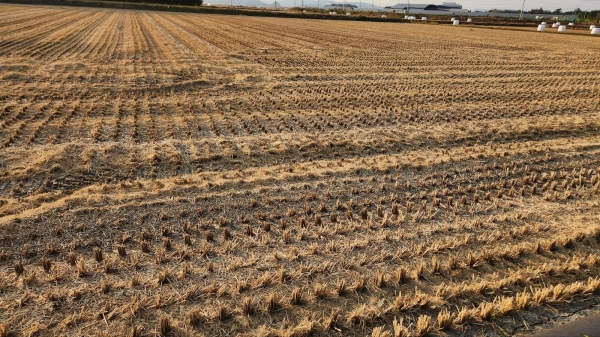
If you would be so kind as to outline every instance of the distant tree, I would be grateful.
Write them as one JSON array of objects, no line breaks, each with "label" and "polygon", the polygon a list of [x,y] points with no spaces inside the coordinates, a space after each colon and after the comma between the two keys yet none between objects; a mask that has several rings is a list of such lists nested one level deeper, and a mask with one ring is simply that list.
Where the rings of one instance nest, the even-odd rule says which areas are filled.
[{"label": "distant tree", "polygon": [[557,15],[563,14],[562,13],[562,8],[560,8],[556,9],[556,10],[551,13]]},{"label": "distant tree", "polygon": [[551,14],[551,12],[547,10],[544,10],[543,7],[538,8],[540,9],[531,9],[529,12],[529,14]]},{"label": "distant tree", "polygon": [[600,10],[592,10],[594,11],[577,12],[578,16],[578,19],[582,22],[598,22],[600,19]]},{"label": "distant tree", "polygon": [[565,15],[575,15],[579,13],[581,13],[581,9],[579,8],[577,8],[572,11],[568,11],[562,13]]},{"label": "distant tree", "polygon": [[492,9],[487,12],[498,13],[517,13],[520,11],[516,10],[504,10],[496,9]]}]

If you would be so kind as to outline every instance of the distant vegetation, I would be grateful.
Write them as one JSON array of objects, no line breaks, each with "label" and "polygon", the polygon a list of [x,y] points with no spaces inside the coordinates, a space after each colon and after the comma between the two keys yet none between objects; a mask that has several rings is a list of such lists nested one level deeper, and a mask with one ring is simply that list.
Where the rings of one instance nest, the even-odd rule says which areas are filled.
[{"label": "distant vegetation", "polygon": [[548,10],[544,10],[542,7],[538,9],[533,9],[526,13],[533,14],[558,15],[567,16],[576,16],[577,20],[581,22],[588,21],[596,21],[600,19],[600,10],[584,11],[579,8],[572,11],[563,12],[561,7],[552,11]]},{"label": "distant vegetation", "polygon": [[584,21],[596,21],[600,20],[600,10],[592,10],[594,11],[579,12],[579,20]]},{"label": "distant vegetation", "polygon": [[[532,9],[523,13],[529,14],[552,15],[556,15],[569,16],[573,15],[577,16],[578,21],[597,21],[600,17],[600,10],[584,11],[579,8],[572,11],[563,12],[562,8],[559,8],[552,11],[551,10],[547,10],[542,7],[538,9]],[[493,9],[489,12],[506,13],[519,13],[521,10],[509,10]]]}]

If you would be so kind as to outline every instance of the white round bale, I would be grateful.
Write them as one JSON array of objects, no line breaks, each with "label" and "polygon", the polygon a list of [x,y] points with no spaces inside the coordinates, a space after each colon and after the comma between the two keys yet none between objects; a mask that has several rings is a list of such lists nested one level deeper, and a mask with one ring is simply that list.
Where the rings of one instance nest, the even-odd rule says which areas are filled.
[{"label": "white round bale", "polygon": [[454,26],[459,26],[460,22],[459,20],[454,20],[453,23]]},{"label": "white round bale", "polygon": [[567,26],[562,25],[558,27],[558,32],[565,33],[563,32],[567,32],[566,31]]},{"label": "white round bale", "polygon": [[594,28],[591,32],[592,35],[600,35],[600,28]]},{"label": "white round bale", "polygon": [[546,25],[538,25],[537,31],[540,32],[544,32],[546,28]]}]

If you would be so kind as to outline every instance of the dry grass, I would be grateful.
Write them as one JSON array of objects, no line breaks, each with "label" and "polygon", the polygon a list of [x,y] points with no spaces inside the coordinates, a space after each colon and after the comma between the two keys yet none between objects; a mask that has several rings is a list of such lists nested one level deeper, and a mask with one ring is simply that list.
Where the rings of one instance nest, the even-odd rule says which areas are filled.
[{"label": "dry grass", "polygon": [[[400,336],[434,334],[494,335],[498,331],[523,332],[522,317],[558,317],[598,303],[599,264],[600,126],[597,40],[590,37],[432,25],[241,17],[116,10],[0,5],[0,204],[0,334],[21,335],[202,335],[341,336]],[[557,68],[547,55],[566,60]]]},{"label": "dry grass", "polygon": [[132,337],[140,337],[142,336],[143,328],[142,326],[137,325],[132,328],[130,333],[129,336]]},{"label": "dry grass", "polygon": [[23,275],[24,271],[24,267],[21,261],[16,261],[14,265],[14,270],[17,276],[19,276]]},{"label": "dry grass", "polygon": [[322,299],[326,297],[327,295],[327,286],[319,283],[315,283],[313,292],[314,296],[320,299]]},{"label": "dry grass", "polygon": [[439,330],[448,330],[452,329],[454,321],[454,319],[452,315],[447,311],[440,311],[438,314],[437,321],[437,325]]},{"label": "dry grass", "polygon": [[431,317],[426,315],[422,315],[418,318],[416,326],[415,335],[419,337],[425,336],[429,334],[431,330]]},{"label": "dry grass", "polygon": [[290,296],[290,303],[294,305],[300,305],[302,302],[302,293],[301,289],[297,288],[294,288]]},{"label": "dry grass", "polygon": [[1,323],[0,324],[0,337],[8,337],[10,332],[8,323],[4,322],[3,322]]},{"label": "dry grass", "polygon": [[266,301],[266,310],[267,312],[271,312],[275,310],[278,306],[278,299],[276,293],[270,293],[267,298]]},{"label": "dry grass", "polygon": [[164,316],[159,319],[159,328],[160,336],[167,336],[172,329],[170,319],[169,317]]},{"label": "dry grass", "polygon": [[375,327],[372,332],[371,337],[392,337],[391,332],[386,330],[384,326],[379,326],[381,327]]},{"label": "dry grass", "polygon": [[393,326],[394,337],[406,337],[410,336],[408,328],[404,325],[404,318],[400,318],[400,322],[395,318],[394,317]]},{"label": "dry grass", "polygon": [[489,320],[492,318],[494,311],[495,306],[492,303],[484,302],[480,304],[479,309],[479,316],[484,320]]},{"label": "dry grass", "polygon": [[457,314],[456,323],[460,325],[470,322],[474,314],[474,310],[463,307]]}]

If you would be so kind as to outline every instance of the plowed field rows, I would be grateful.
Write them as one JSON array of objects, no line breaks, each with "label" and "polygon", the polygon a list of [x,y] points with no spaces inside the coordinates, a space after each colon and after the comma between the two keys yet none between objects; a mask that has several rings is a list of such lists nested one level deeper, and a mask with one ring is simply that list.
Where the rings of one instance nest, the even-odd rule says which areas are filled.
[{"label": "plowed field rows", "polygon": [[598,304],[600,289],[600,80],[600,40],[594,37],[431,25],[284,19],[114,10],[0,5],[0,336],[116,335],[231,336],[465,336],[526,334],[555,319]]}]

